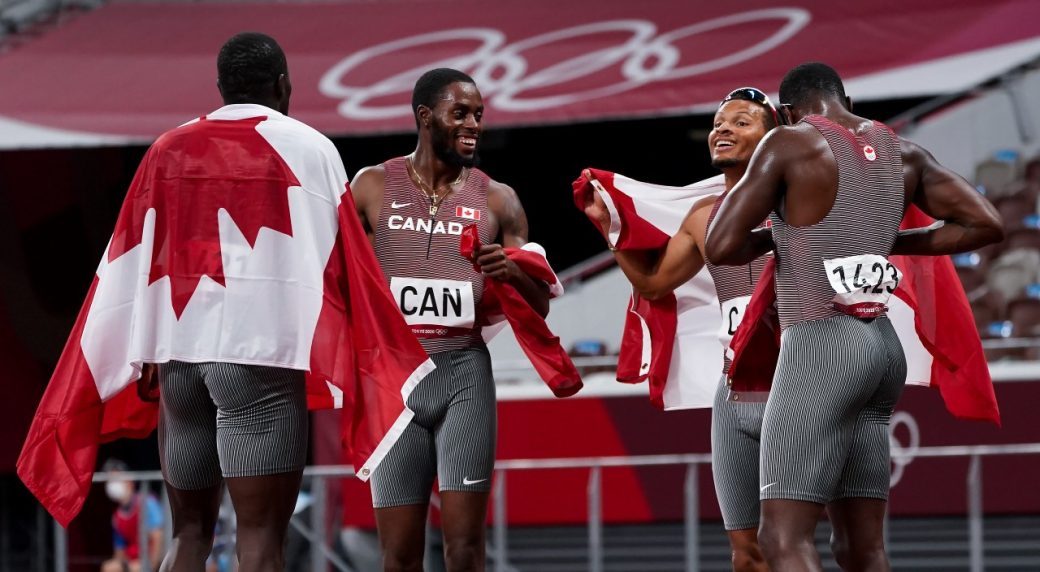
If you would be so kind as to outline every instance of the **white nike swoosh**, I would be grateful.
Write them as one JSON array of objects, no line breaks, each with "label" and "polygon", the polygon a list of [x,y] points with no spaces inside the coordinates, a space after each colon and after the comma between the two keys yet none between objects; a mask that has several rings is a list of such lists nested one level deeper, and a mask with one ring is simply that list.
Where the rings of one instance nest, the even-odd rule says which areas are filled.
[{"label": "white nike swoosh", "polygon": [[775,482],[774,482],[761,487],[760,488],[760,492],[765,492],[765,490],[779,483]]},{"label": "white nike swoosh", "polygon": [[393,201],[390,208],[397,209],[409,206],[414,203],[408,202],[410,203],[405,203],[399,204],[395,201]]},{"label": "white nike swoosh", "polygon": [[464,477],[463,482],[464,485],[471,485],[483,482],[488,480],[487,478],[475,480],[469,480],[468,477]]}]

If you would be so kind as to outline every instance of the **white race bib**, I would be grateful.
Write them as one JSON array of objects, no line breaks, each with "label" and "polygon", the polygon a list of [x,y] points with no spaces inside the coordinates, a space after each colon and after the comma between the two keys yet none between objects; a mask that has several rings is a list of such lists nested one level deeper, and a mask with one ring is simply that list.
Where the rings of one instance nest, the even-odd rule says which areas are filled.
[{"label": "white race bib", "polygon": [[475,321],[475,308],[472,284],[468,281],[420,279],[416,278],[392,277],[390,283],[392,295],[407,323],[411,325],[436,325],[457,328],[473,328]]},{"label": "white race bib", "polygon": [[835,292],[834,303],[835,308],[844,313],[860,318],[871,318],[881,315],[887,308],[887,303],[902,278],[902,274],[896,266],[880,255],[866,254],[835,259],[825,260],[824,265],[831,285]]},{"label": "white race bib", "polygon": [[751,296],[740,296],[721,303],[722,315],[722,321],[718,334],[719,339],[725,349],[726,355],[732,359],[733,353],[730,344],[744,316],[747,306],[750,302]]}]

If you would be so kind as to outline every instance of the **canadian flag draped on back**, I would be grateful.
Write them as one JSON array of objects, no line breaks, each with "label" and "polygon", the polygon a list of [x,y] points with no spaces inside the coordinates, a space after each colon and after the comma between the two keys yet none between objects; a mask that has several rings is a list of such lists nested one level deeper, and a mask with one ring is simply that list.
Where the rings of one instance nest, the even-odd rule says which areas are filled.
[{"label": "canadian flag draped on back", "polygon": [[[893,256],[893,260],[905,276],[889,304],[888,314],[904,348],[908,367],[907,384],[930,386],[939,389],[948,410],[958,418],[999,422],[999,413],[989,372],[970,309],[949,257]],[[665,407],[708,407],[722,367],[721,348],[714,334],[721,319],[708,272],[703,269],[687,284],[677,289],[673,297],[650,303],[634,295],[630,315],[623,334],[618,373],[619,380],[636,382],[649,378],[651,399]],[[687,187],[671,187],[640,182],[608,171],[587,168],[573,184],[575,205],[582,210],[588,192],[598,192],[604,199],[612,220],[608,240],[617,249],[662,249],[698,198],[723,191],[721,175]],[[762,279],[732,345],[734,349],[755,333],[751,328],[764,313],[763,307],[770,305],[761,292],[771,281]],[[774,360],[768,363],[757,345],[752,351],[744,352],[742,363],[760,377],[765,385],[746,389],[767,390],[773,371],[754,371],[775,364],[776,344],[771,333],[758,338],[772,348]],[[903,220],[902,228],[918,228],[934,222],[913,206]],[[669,402],[669,395],[688,396],[684,402]]]},{"label": "canadian flag draped on back", "polygon": [[147,152],[129,189],[114,232],[31,427],[17,465],[19,477],[63,526],[77,514],[87,496],[99,443],[122,437],[144,437],[156,427],[157,405],[139,400],[134,384],[144,363],[224,361],[306,370],[310,407],[344,407],[344,437],[360,477],[367,478],[413,415],[403,404],[411,389],[434,367],[398,313],[356,214],[343,165],[331,141],[309,127],[263,106],[242,104],[229,106],[163,135]]}]

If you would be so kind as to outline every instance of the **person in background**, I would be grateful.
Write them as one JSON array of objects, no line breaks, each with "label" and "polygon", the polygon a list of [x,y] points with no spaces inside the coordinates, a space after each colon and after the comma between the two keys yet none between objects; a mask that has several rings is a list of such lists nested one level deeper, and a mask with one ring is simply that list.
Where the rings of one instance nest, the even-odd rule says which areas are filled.
[{"label": "person in background", "polygon": [[[113,556],[102,564],[100,572],[136,572],[141,570],[140,519],[145,519],[144,526],[147,532],[147,556],[152,568],[157,568],[164,552],[164,538],[163,534],[164,516],[160,503],[154,495],[137,493],[135,481],[120,479],[106,481],[105,492],[109,499],[117,505],[112,517],[113,545]],[[116,459],[109,459],[101,469],[114,477],[128,470],[126,464]]]}]

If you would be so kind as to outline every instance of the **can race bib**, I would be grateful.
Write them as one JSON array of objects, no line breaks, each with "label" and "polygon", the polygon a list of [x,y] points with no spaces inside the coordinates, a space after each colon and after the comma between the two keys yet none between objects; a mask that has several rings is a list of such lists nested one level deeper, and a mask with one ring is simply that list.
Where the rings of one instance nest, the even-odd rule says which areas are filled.
[{"label": "can race bib", "polygon": [[472,329],[475,323],[475,307],[472,285],[469,281],[420,279],[416,278],[392,277],[390,283],[390,290],[405,320],[417,334],[430,333],[419,337],[433,337],[457,335]]},{"label": "can race bib", "polygon": [[882,315],[887,309],[887,303],[901,280],[902,274],[896,266],[880,255],[867,254],[834,259],[825,260],[824,264],[830,283],[836,294],[833,301],[835,309],[850,316],[866,319]]},{"label": "can race bib", "polygon": [[744,316],[747,306],[750,302],[751,296],[740,296],[721,303],[722,313],[722,321],[718,333],[718,337],[725,350],[726,356],[732,359],[733,353],[730,344]]}]

